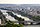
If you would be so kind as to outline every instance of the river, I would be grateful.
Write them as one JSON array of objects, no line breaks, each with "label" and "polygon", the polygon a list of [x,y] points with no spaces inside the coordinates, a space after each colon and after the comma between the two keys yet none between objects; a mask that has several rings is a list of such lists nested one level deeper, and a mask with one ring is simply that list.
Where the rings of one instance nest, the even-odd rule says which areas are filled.
[{"label": "river", "polygon": [[23,26],[26,27],[40,27],[40,25],[26,25],[28,26]]}]

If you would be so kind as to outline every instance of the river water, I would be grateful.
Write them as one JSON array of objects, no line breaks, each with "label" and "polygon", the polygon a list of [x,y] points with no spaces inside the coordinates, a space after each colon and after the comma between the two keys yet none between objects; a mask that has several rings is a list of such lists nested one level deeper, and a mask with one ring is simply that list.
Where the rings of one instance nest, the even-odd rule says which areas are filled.
[{"label": "river water", "polygon": [[40,25],[26,25],[28,26],[23,26],[26,27],[40,27]]}]

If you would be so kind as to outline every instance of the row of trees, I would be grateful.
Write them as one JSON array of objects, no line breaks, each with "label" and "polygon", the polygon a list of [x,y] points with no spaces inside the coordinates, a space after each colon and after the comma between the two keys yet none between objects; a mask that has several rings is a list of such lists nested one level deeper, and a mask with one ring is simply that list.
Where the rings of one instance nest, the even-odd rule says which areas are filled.
[{"label": "row of trees", "polygon": [[[5,23],[3,24],[8,23],[5,25],[2,26],[0,25],[0,27],[23,27],[23,25],[22,24],[14,24],[14,22],[11,22],[11,21],[6,21],[5,16],[2,14],[2,12],[0,11],[0,19],[2,19],[2,20],[4,19],[5,20]],[[2,19],[2,16],[3,16],[3,19]],[[4,22],[4,21],[3,22]]]},{"label": "row of trees", "polygon": [[22,19],[22,18],[15,15],[11,12],[7,12],[7,13],[19,21],[24,21],[24,19]]},{"label": "row of trees", "polygon": [[9,21],[5,22],[8,23],[4,26],[0,26],[1,27],[25,27],[21,24],[14,24],[14,22]]},{"label": "row of trees", "polygon": [[17,20],[20,21],[24,21],[24,19],[22,19],[22,18],[15,15],[11,12],[6,12]]},{"label": "row of trees", "polygon": [[26,14],[23,12],[21,12],[21,15],[24,16],[28,17],[33,20],[36,21],[40,21],[40,16],[36,16],[28,15],[26,12]]},{"label": "row of trees", "polygon": [[40,21],[40,16],[34,16],[30,19],[33,19],[35,21]]}]

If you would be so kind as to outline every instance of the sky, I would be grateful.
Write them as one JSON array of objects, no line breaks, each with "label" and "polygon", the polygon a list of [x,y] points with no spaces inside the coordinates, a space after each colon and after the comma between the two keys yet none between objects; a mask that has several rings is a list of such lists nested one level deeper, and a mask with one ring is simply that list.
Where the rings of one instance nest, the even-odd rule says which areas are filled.
[{"label": "sky", "polygon": [[[20,4],[39,4],[39,5],[31,5],[31,6],[40,6],[40,0],[0,0],[0,4],[16,4],[17,6],[20,6]],[[0,6],[6,6],[6,5],[0,5]],[[28,5],[29,7],[30,5]],[[10,6],[10,5],[7,5]],[[11,5],[12,6],[12,5]],[[15,6],[15,5],[14,6]],[[25,5],[26,6],[26,5]]]},{"label": "sky", "polygon": [[0,0],[0,4],[40,4],[40,0]]}]

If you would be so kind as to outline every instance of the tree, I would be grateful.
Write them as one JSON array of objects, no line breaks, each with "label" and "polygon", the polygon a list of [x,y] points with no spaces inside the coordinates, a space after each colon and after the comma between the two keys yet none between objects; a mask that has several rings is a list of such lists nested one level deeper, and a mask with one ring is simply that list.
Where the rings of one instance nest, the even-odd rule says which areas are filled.
[{"label": "tree", "polygon": [[8,21],[6,25],[6,27],[23,27],[23,25],[21,24],[14,24],[14,22]]},{"label": "tree", "polygon": [[40,16],[34,16],[30,19],[33,19],[35,21],[40,21]]}]

